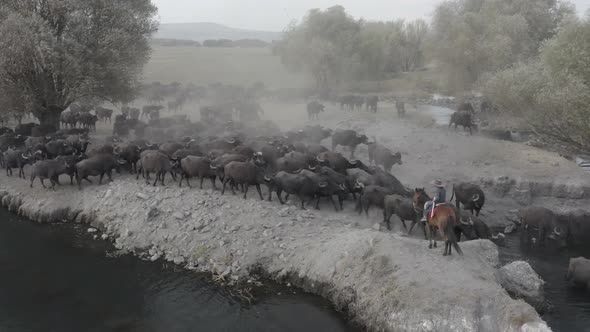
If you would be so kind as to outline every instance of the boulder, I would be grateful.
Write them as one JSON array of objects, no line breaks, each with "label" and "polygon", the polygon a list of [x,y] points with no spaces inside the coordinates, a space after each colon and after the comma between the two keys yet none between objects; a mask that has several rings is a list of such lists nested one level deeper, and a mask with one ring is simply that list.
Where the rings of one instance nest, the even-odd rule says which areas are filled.
[{"label": "boulder", "polygon": [[544,303],[544,282],[541,278],[532,268],[527,262],[521,261],[515,261],[500,268],[497,275],[498,281],[512,296],[522,299],[533,306],[539,311],[543,311]]}]

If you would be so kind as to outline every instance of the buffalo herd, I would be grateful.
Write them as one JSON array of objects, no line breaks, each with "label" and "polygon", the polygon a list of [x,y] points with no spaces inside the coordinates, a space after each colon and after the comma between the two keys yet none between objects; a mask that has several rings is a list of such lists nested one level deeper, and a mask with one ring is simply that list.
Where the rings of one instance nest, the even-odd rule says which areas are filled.
[{"label": "buffalo herd", "polygon": [[[110,122],[113,110],[95,106],[93,115],[88,106],[74,105],[61,114],[61,129],[52,131],[37,124],[19,124],[14,128],[0,127],[0,161],[8,176],[12,176],[12,169],[18,169],[18,176],[24,178],[27,164],[31,188],[38,177],[43,188],[47,179],[52,190],[60,183],[60,176],[65,175],[82,190],[83,182],[93,183],[91,177],[98,177],[98,184],[102,183],[105,175],[112,182],[112,172],[129,172],[151,185],[165,185],[168,174],[180,187],[184,184],[192,188],[191,179],[198,179],[201,190],[205,179],[223,195],[229,189],[234,195],[238,190],[245,199],[251,187],[255,187],[259,198],[271,201],[274,194],[282,205],[292,196],[297,198],[300,208],[305,209],[308,202],[319,210],[321,199],[329,201],[336,211],[343,210],[345,200],[352,201],[357,212],[367,214],[371,207],[381,208],[385,225],[390,229],[390,219],[395,214],[410,233],[417,224],[427,232],[428,227],[419,222],[423,204],[412,199],[424,189],[408,189],[391,173],[395,166],[402,163],[402,155],[352,129],[334,130],[317,125],[309,125],[297,130],[282,132],[273,122],[260,120],[261,108],[254,99],[237,99],[226,103],[213,103],[200,109],[201,121],[191,122],[186,115],[162,115],[164,108],[158,105],[147,105],[141,109],[124,106],[113,122],[113,135],[102,142],[90,136],[98,121]],[[520,210],[519,219],[524,243],[534,242],[543,245],[549,241],[584,241],[578,235],[587,233],[584,214],[562,217],[545,208],[530,207]],[[453,186],[451,200],[455,199],[454,210],[457,216],[448,227],[458,241],[463,234],[467,239],[498,239],[478,216],[485,203],[485,194],[479,186],[469,183],[457,183]],[[379,98],[346,96],[340,99],[342,107],[358,108],[365,104],[367,109],[376,111]],[[468,128],[473,127],[472,110],[464,109],[454,114],[450,121]],[[320,103],[312,100],[306,107],[311,120],[326,108]],[[365,162],[354,157],[358,145],[366,145],[369,159]],[[339,150],[343,147],[350,153],[347,159]],[[461,207],[471,213],[460,213]],[[329,141],[329,150],[324,141]],[[407,229],[406,221],[412,225]]]}]

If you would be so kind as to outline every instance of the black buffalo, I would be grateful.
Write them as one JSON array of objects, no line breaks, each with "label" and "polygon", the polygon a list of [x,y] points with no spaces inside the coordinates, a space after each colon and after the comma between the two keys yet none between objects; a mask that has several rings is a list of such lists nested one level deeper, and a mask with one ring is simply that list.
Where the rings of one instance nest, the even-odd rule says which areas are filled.
[{"label": "black buffalo", "polygon": [[456,130],[458,125],[462,126],[465,129],[469,128],[469,131],[471,135],[472,133],[472,129],[477,129],[477,125],[475,124],[473,120],[472,113],[471,113],[467,111],[457,111],[452,114],[450,120],[449,126],[450,128],[453,123]]},{"label": "black buffalo", "polygon": [[356,147],[360,144],[367,144],[368,138],[366,135],[360,134],[353,130],[341,130],[335,132],[332,137],[332,150],[334,151],[337,146],[345,146],[349,148],[351,152],[351,157],[349,158],[354,158],[354,154]]},{"label": "black buffalo", "polygon": [[385,171],[390,172],[393,165],[397,164],[402,165],[402,157],[400,152],[394,153],[389,150],[389,149],[377,143],[370,143],[368,146],[369,159],[370,163],[374,163],[383,167]]},{"label": "black buffalo", "polygon": [[453,192],[450,201],[452,201],[454,195],[456,199],[456,206],[458,210],[461,203],[464,209],[470,211],[473,215],[475,210],[475,216],[479,216],[481,210],[485,202],[485,195],[480,187],[476,185],[468,183],[460,183],[453,186]]},{"label": "black buffalo", "polygon": [[120,165],[126,163],[117,159],[114,156],[105,154],[100,154],[81,161],[76,164],[76,176],[78,187],[80,190],[82,181],[85,180],[92,184],[92,181],[87,177],[92,176],[99,176],[99,185],[102,184],[103,177],[106,174],[109,180],[113,181],[111,176],[113,169],[120,173]]},{"label": "black buffalo", "polygon": [[312,101],[307,104],[307,111],[309,119],[310,120],[315,119],[313,118],[318,119],[319,115],[319,113],[324,111],[326,107],[322,104],[316,101]]}]

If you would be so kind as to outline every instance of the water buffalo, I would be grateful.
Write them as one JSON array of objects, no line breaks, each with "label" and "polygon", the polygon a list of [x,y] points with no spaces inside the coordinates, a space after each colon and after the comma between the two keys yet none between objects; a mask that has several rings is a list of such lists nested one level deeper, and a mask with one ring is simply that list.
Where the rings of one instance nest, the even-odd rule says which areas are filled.
[{"label": "water buffalo", "polygon": [[191,156],[187,156],[181,160],[180,164],[181,172],[181,177],[179,183],[180,188],[184,179],[186,179],[187,185],[191,187],[189,179],[193,177],[199,177],[200,181],[200,189],[204,188],[203,187],[203,182],[204,178],[208,178],[211,180],[213,188],[217,191],[215,180],[217,176],[215,170],[211,169],[210,165],[211,161],[207,158],[203,157]]},{"label": "water buffalo", "polygon": [[160,105],[147,105],[142,108],[142,112],[140,117],[145,118],[143,117],[150,119],[155,119],[159,118],[160,112],[164,107]]},{"label": "water buffalo", "polygon": [[231,151],[232,154],[239,154],[248,157],[250,157],[254,155],[256,151],[252,148],[248,146],[244,145],[239,145],[234,148]]},{"label": "water buffalo", "polygon": [[333,134],[332,139],[332,150],[335,151],[336,147],[340,145],[341,146],[345,146],[349,148],[351,152],[351,157],[349,158],[354,158],[354,154],[356,147],[360,144],[367,144],[368,140],[367,136],[359,134],[353,130],[340,130],[342,131],[337,131]]},{"label": "water buffalo", "polygon": [[354,109],[355,103],[355,98],[357,98],[353,95],[348,95],[344,96],[341,96],[339,99],[341,109],[344,109],[345,107],[345,106],[350,108],[352,110]]},{"label": "water buffalo", "polygon": [[[173,169],[178,166],[178,161],[170,160],[169,156],[164,153],[160,151],[152,150],[148,150],[141,153],[141,159],[140,157],[141,166],[141,170],[142,176],[146,179],[146,183],[149,184],[149,176],[152,171],[156,174],[153,186],[155,186],[159,178],[162,185],[165,186],[165,176],[167,172],[170,172],[174,178]],[[137,180],[139,177],[139,173],[138,171],[136,178]]]},{"label": "water buffalo", "polygon": [[210,167],[216,174],[219,179],[223,184],[225,177],[225,166],[231,162],[235,161],[246,162],[249,158],[245,156],[238,154],[223,154],[223,155],[211,161]]},{"label": "water buffalo", "polygon": [[59,139],[58,140],[50,141],[45,144],[45,147],[49,158],[54,158],[61,155],[70,155],[75,152],[72,146],[67,140]]},{"label": "water buffalo", "polygon": [[318,119],[319,117],[319,113],[324,111],[325,110],[325,106],[317,101],[312,101],[307,104],[307,111],[309,120]]},{"label": "water buffalo", "polygon": [[518,217],[522,228],[521,233],[521,242],[527,244],[538,242],[540,246],[545,246],[547,240],[553,241],[557,247],[562,247],[566,245],[567,231],[567,225],[564,225],[552,211],[543,207],[530,206],[519,210]]},{"label": "water buffalo", "polygon": [[479,216],[481,210],[485,202],[485,195],[480,187],[476,185],[468,183],[459,183],[453,186],[453,192],[450,200],[452,203],[453,196],[457,197],[455,202],[458,210],[460,207],[460,203],[463,204],[464,210],[469,210],[473,216],[475,210],[475,215]]},{"label": "water buffalo", "polygon": [[357,211],[361,214],[363,209],[368,217],[368,211],[371,206],[377,206],[383,209],[384,205],[385,197],[389,195],[395,194],[391,189],[379,186],[372,185],[362,188],[361,195],[357,203]]},{"label": "water buffalo", "polygon": [[45,160],[37,161],[32,167],[30,177],[30,186],[32,189],[34,180],[38,177],[40,180],[43,187],[47,188],[44,183],[44,179],[49,179],[51,183],[51,189],[54,189],[55,184],[59,184],[58,176],[62,174],[65,174],[70,166],[65,160],[54,159],[56,160]]},{"label": "water buffalo", "polygon": [[[251,185],[255,185],[261,200],[264,200],[261,190],[260,185],[261,184],[265,183],[264,169],[249,162],[242,162],[232,161],[224,167],[224,171],[225,177],[223,182],[222,195],[224,194],[227,183],[231,181],[234,185],[242,185],[244,190],[243,198],[246,199],[249,186]],[[233,186],[231,186],[232,192],[235,196],[235,192]]]},{"label": "water buffalo", "polygon": [[307,153],[309,153],[311,155],[316,156],[320,154],[321,153],[330,151],[328,149],[320,144],[308,144],[306,147]]},{"label": "water buffalo", "polygon": [[283,171],[292,173],[300,169],[308,168],[310,163],[304,158],[299,158],[291,156],[286,156],[279,158],[276,162],[276,172]]},{"label": "water buffalo", "polygon": [[[70,179],[70,185],[72,185],[75,183],[73,181],[77,174],[76,164],[81,161],[84,160],[85,156],[86,155],[80,154],[79,155],[75,155],[59,156],[54,159],[59,160],[60,160],[65,162],[68,166],[63,174],[65,174],[69,175]],[[59,181],[57,181],[58,183],[59,185]]]},{"label": "water buffalo", "polygon": [[369,143],[368,146],[369,159],[370,163],[374,163],[383,167],[385,171],[390,172],[393,165],[398,164],[402,165],[402,157],[400,152],[393,153],[387,148],[377,143]]},{"label": "water buffalo", "polygon": [[169,143],[164,143],[160,145],[159,150],[161,151],[170,157],[172,157],[175,152],[185,147],[185,145],[180,143],[174,142],[167,142]]},{"label": "water buffalo", "polygon": [[34,161],[34,157],[29,153],[25,154],[25,150],[12,150],[10,149],[3,153],[5,154],[3,156],[4,165],[6,169],[6,176],[12,176],[12,168],[19,168],[19,175],[18,173],[19,178],[25,179],[24,166],[28,164],[32,164]]},{"label": "water buffalo", "polygon": [[289,194],[295,195],[300,199],[301,205],[301,210],[305,209],[305,198],[312,199],[317,195],[319,188],[317,184],[311,179],[303,174],[293,174],[281,171],[272,177],[265,177],[265,180],[269,188],[269,193],[268,200],[272,201],[272,192],[275,191],[281,204],[285,204],[281,196],[282,192]]},{"label": "water buffalo", "polygon": [[575,258],[570,258],[569,263],[568,269],[566,275],[566,280],[571,280],[575,286],[584,288],[590,292],[590,260],[583,257],[579,257]]},{"label": "water buffalo", "polygon": [[373,112],[374,113],[378,112],[377,111],[378,106],[379,98],[378,96],[367,96],[365,102],[367,111],[369,110]]},{"label": "water buffalo", "polygon": [[356,199],[356,193],[360,193],[365,186],[373,185],[374,181],[373,176],[369,173],[360,169],[352,169],[346,169],[346,186],[351,193],[353,194],[353,198]]},{"label": "water buffalo", "polygon": [[455,130],[456,130],[458,125],[463,126],[464,130],[465,129],[469,128],[469,131],[472,136],[472,128],[477,129],[476,125],[473,121],[472,115],[470,112],[464,111],[457,111],[452,114],[450,119],[449,128],[454,124]]},{"label": "water buffalo", "polygon": [[90,113],[83,113],[79,114],[79,121],[81,124],[83,128],[87,128],[96,131],[96,122],[98,121],[98,117],[97,116]]},{"label": "water buffalo", "polygon": [[126,144],[120,144],[113,148],[113,154],[122,160],[126,162],[131,168],[132,173],[137,173],[137,163],[140,159],[141,154],[142,150],[138,145],[131,143]]},{"label": "water buffalo", "polygon": [[187,148],[178,150],[174,152],[171,158],[171,159],[176,160],[181,160],[185,158],[185,157],[192,156],[199,157],[203,156],[203,154],[200,148],[196,147],[194,148]]},{"label": "water buffalo", "polygon": [[88,157],[91,157],[103,154],[112,155],[114,154],[114,146],[111,144],[107,143],[102,145],[92,146],[87,153],[86,153]]},{"label": "water buffalo", "polygon": [[[384,221],[386,224],[388,230],[391,230],[390,220],[392,215],[396,215],[400,220],[405,230],[410,234],[413,229],[418,222],[420,217],[416,212],[413,206],[412,201],[399,195],[385,195],[384,202],[384,207],[383,211]],[[409,232],[405,222],[407,220],[412,222]]]},{"label": "water buffalo", "polygon": [[14,133],[8,133],[0,135],[0,151],[5,151],[9,148],[14,148],[12,149],[23,147],[26,139],[26,137],[22,135]]},{"label": "water buffalo", "polygon": [[568,226],[568,243],[575,246],[582,246],[590,242],[590,223],[587,221],[590,220],[590,212],[583,210],[574,210],[569,212],[564,215],[559,217],[563,220],[567,220]]},{"label": "water buffalo", "polygon": [[339,211],[338,207],[333,199],[333,196],[338,196],[340,205],[340,209],[342,209],[343,205],[344,194],[346,193],[346,188],[344,184],[338,183],[328,176],[327,176],[308,170],[303,169],[298,171],[298,174],[302,174],[310,179],[317,185],[318,191],[316,195],[317,199],[315,208],[319,210],[319,204],[321,197],[327,197],[334,207],[336,211]]},{"label": "water buffalo", "polygon": [[334,152],[324,152],[317,155],[316,159],[319,164],[323,166],[327,166],[340,173],[345,174],[347,169],[354,168],[359,168],[368,171],[368,167],[358,160],[350,161],[344,157],[340,153]]},{"label": "water buffalo", "polygon": [[96,107],[96,114],[99,120],[105,122],[108,120],[110,124],[113,111],[112,109],[109,109],[101,107]]},{"label": "water buffalo", "polygon": [[405,106],[405,102],[401,101],[396,101],[395,106],[397,111],[398,117],[404,117],[406,114]]},{"label": "water buffalo", "polygon": [[113,182],[111,174],[113,169],[117,170],[118,173],[121,165],[126,163],[124,161],[115,159],[112,155],[100,154],[81,161],[76,164],[76,177],[79,190],[83,179],[91,183],[93,182],[87,177],[92,176],[99,176],[99,185],[102,184],[103,177],[106,174],[109,180]]},{"label": "water buffalo", "polygon": [[378,167],[374,167],[369,169],[369,170],[372,175],[372,180],[373,184],[387,188],[388,188],[395,194],[405,197],[411,197],[413,194],[412,190],[407,188],[394,176]]},{"label": "water buffalo", "polygon": [[474,216],[461,213],[460,216],[460,224],[458,227],[460,231],[456,231],[457,240],[460,241],[462,232],[468,240],[485,239],[490,240],[499,246],[505,245],[504,240],[505,236],[501,233],[494,235],[492,231],[488,225],[484,221],[479,218]]}]

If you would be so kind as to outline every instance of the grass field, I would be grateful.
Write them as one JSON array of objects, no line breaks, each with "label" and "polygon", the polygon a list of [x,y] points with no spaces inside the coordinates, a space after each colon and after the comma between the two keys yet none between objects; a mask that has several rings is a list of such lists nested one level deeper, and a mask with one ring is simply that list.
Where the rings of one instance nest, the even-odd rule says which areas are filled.
[{"label": "grass field", "polygon": [[170,47],[154,46],[152,56],[144,72],[144,78],[146,82],[159,81],[165,83],[176,81],[183,83],[193,82],[198,85],[206,85],[210,83],[219,82],[227,84],[234,84],[247,85],[259,81],[264,83],[267,87],[278,88],[293,88],[306,87],[310,82],[306,75],[289,72],[281,63],[279,57],[273,56],[269,48],[220,48]]}]

